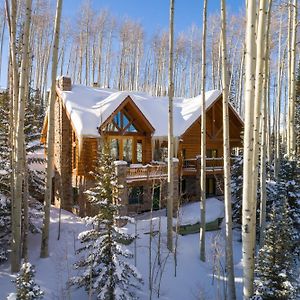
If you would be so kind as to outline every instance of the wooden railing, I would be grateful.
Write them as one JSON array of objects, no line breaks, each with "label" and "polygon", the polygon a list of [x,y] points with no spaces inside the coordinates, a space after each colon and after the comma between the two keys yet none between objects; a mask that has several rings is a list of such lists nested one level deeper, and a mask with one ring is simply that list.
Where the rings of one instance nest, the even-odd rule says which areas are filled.
[{"label": "wooden railing", "polygon": [[[187,159],[183,160],[183,162],[182,169],[183,173],[196,174],[200,173],[200,165],[201,167],[200,156],[199,158]],[[217,158],[206,158],[206,172],[209,173],[223,173],[223,166],[224,162],[223,161],[223,157],[219,157]],[[233,158],[230,159],[233,160]]]},{"label": "wooden railing", "polygon": [[135,166],[131,166],[127,168],[127,177],[126,177],[128,181],[139,180],[147,180],[163,178],[167,177],[167,166],[166,164],[162,164],[154,165],[146,164],[148,165]]}]

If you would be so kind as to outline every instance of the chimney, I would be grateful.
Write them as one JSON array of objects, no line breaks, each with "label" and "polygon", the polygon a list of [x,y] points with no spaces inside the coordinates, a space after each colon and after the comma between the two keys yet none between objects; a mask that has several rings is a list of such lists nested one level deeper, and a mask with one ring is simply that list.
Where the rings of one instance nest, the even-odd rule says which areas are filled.
[{"label": "chimney", "polygon": [[60,76],[57,81],[58,85],[58,87],[59,87],[61,91],[71,91],[72,89],[71,78],[69,77],[64,76]]}]

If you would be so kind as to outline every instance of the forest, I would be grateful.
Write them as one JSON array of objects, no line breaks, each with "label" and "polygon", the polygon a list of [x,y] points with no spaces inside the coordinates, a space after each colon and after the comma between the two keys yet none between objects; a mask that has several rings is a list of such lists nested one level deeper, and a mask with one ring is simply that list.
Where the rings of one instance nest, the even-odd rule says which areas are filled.
[{"label": "forest", "polygon": [[[93,1],[75,1],[78,8],[71,18],[66,12],[63,0],[2,0],[0,4],[0,184],[0,299],[91,299],[114,300],[137,299],[225,299],[229,300],[300,299],[300,57],[299,0],[249,0],[239,4],[239,10],[228,9],[228,0],[215,1],[218,9],[210,7],[211,1],[201,0],[200,26],[193,23],[184,31],[176,31],[176,16],[180,16],[180,0],[169,0],[166,13],[169,26],[150,31],[143,23],[130,16],[120,16],[112,9],[96,9]],[[157,180],[149,183],[151,210],[124,216],[120,178],[118,168],[121,164],[112,157],[110,148],[100,130],[95,166],[89,175],[95,181],[91,187],[87,185],[82,192],[93,211],[91,215],[79,216],[63,209],[64,195],[60,195],[59,205],[54,204],[54,172],[64,172],[55,167],[57,126],[60,116],[56,114],[55,106],[59,98],[59,79],[69,77],[73,85],[106,91],[143,93],[168,102],[166,149],[166,198],[164,207],[155,191]],[[199,100],[199,138],[200,142],[198,190],[200,199],[186,201],[182,192],[182,182],[174,181],[174,162],[177,158],[174,130],[174,102],[194,98]],[[208,140],[206,91],[219,90],[222,97],[222,171],[221,196],[208,196]],[[231,107],[244,124],[241,139],[242,147],[234,148],[230,145],[230,124],[229,111]],[[181,231],[197,225],[195,232],[186,234]],[[174,188],[179,188],[179,201],[175,201]],[[218,222],[217,229],[209,229],[212,221]],[[45,127],[47,135],[41,137]]]}]

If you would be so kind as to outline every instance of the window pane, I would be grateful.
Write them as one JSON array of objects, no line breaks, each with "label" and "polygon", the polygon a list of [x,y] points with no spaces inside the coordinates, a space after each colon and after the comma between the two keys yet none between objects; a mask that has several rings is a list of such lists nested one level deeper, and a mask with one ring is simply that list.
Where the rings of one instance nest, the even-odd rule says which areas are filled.
[{"label": "window pane", "polygon": [[142,140],[137,140],[137,146],[136,150],[137,156],[137,161],[138,163],[142,163],[142,153],[143,149],[142,148]]},{"label": "window pane", "polygon": [[113,159],[117,160],[121,159],[119,157],[119,140],[117,139],[112,139],[110,143],[111,155]]},{"label": "window pane", "polygon": [[131,163],[132,161],[132,139],[124,139],[123,142],[123,160],[128,162]]},{"label": "window pane", "polygon": [[118,114],[114,116],[114,121],[120,128],[121,126],[121,122],[120,118],[121,120],[121,115],[119,111]]}]

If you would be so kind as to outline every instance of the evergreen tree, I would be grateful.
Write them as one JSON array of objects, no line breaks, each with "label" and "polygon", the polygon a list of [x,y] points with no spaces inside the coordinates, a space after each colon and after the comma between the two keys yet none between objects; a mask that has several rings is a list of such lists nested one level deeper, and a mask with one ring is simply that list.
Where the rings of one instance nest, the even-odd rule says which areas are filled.
[{"label": "evergreen tree", "polygon": [[104,151],[99,154],[99,159],[95,171],[92,173],[95,179],[95,186],[86,192],[89,201],[95,209],[96,215],[89,219],[89,223],[93,225],[93,229],[80,233],[79,238],[83,246],[77,251],[84,256],[75,264],[75,268],[82,270],[81,275],[71,278],[70,284],[80,287],[85,287],[89,294],[97,293],[97,299],[121,300],[128,299],[135,299],[134,288],[138,288],[138,282],[142,280],[134,266],[129,263],[127,259],[133,255],[125,249],[121,242],[127,242],[133,238],[127,234],[122,233],[120,229],[116,224],[118,221],[118,212],[120,208],[118,195],[120,187],[117,183],[117,178],[115,172],[115,167],[111,158],[107,147],[104,147]]},{"label": "evergreen tree", "polygon": [[44,194],[44,188],[45,184],[44,182],[45,172],[40,168],[34,167],[37,165],[41,165],[41,166],[45,164],[45,158],[37,156],[33,154],[44,147],[41,146],[40,140],[44,116],[41,97],[40,97],[38,92],[30,89],[28,100],[26,104],[25,121],[25,137],[28,171],[28,184],[30,196],[37,200],[43,200]]},{"label": "evergreen tree", "polygon": [[243,157],[241,153],[239,156],[235,156],[234,158],[234,162],[231,169],[231,180],[232,202],[232,214],[233,222],[236,224],[241,224],[242,222],[242,215],[241,217],[242,209],[242,196],[243,190],[242,192],[243,186]]},{"label": "evergreen tree", "polygon": [[296,155],[299,161],[300,157],[300,64],[299,62],[298,71],[296,85],[296,93],[295,112],[295,128],[296,146]]},{"label": "evergreen tree", "polygon": [[10,177],[11,173],[10,154],[11,152],[9,146],[9,125],[8,102],[8,97],[7,92],[1,92],[0,97],[0,159],[0,262],[6,260],[7,260],[7,253],[9,245],[11,230],[11,214],[10,191]]},{"label": "evergreen tree", "polygon": [[35,283],[34,278],[35,271],[34,266],[28,262],[23,264],[20,271],[16,279],[16,284],[17,292],[16,299],[21,300],[25,300],[42,299],[44,294],[44,293],[40,288],[40,286]]},{"label": "evergreen tree", "polygon": [[265,300],[272,299],[295,299],[295,292],[296,292],[294,280],[294,276],[291,270],[293,270],[293,260],[291,256],[291,250],[293,246],[292,241],[292,230],[291,221],[288,212],[288,204],[285,195],[278,193],[278,203],[274,203],[272,212],[270,214],[270,221],[266,227],[265,244],[259,251],[257,259],[256,272],[257,278],[255,282],[256,288],[256,294]]},{"label": "evergreen tree", "polygon": [[299,202],[300,196],[300,172],[299,161],[294,159],[287,159],[285,156],[281,161],[278,179],[278,193],[282,194],[286,197],[287,201],[289,207],[288,214],[292,221],[292,225],[293,233],[292,237],[294,245],[293,250],[299,251],[300,229],[300,200]]}]

